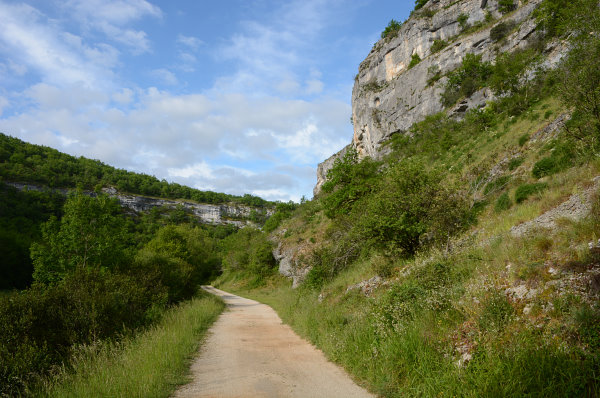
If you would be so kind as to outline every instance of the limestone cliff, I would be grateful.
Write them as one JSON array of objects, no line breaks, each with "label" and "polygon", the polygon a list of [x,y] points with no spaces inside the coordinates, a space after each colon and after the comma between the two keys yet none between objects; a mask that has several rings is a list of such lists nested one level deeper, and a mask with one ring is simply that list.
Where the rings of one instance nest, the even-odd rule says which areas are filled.
[{"label": "limestone cliff", "polygon": [[[422,9],[415,11],[407,21],[403,23],[397,35],[379,40],[359,67],[352,93],[352,117],[354,128],[352,144],[361,158],[367,156],[377,159],[386,154],[386,148],[381,145],[394,134],[407,132],[411,125],[422,120],[427,116],[444,110],[440,98],[448,78],[444,76],[460,65],[464,56],[469,53],[480,55],[484,61],[493,61],[498,54],[510,52],[528,45],[536,38],[536,23],[532,13],[542,0],[519,1],[517,10],[503,16],[498,9],[498,0],[430,0]],[[491,91],[484,89],[465,99],[448,111],[459,116],[471,108],[484,106],[492,97]],[[328,171],[336,159],[344,154],[340,152],[319,165],[314,194],[318,194]],[[489,37],[492,28],[501,23],[513,24],[514,28],[503,40],[495,42]],[[565,52],[560,43],[554,43],[547,48],[546,66],[552,67]],[[462,24],[458,22],[461,15],[468,18]],[[433,75],[438,75],[439,80],[433,82]],[[419,62],[410,67],[412,59]],[[441,43],[447,44],[440,49]],[[435,42],[438,48],[432,48]]]},{"label": "limestone cliff", "polygon": [[[252,210],[264,211],[268,217],[273,214],[273,209],[256,209],[252,207],[239,204],[202,204],[189,201],[164,199],[137,195],[119,193],[115,188],[104,188],[103,191],[110,196],[118,199],[122,207],[130,209],[137,213],[149,211],[153,208],[160,207],[175,208],[180,206],[195,216],[200,222],[208,224],[231,224],[242,227],[253,223],[249,220]],[[38,186],[33,184],[5,182],[9,185],[21,190],[27,189],[28,190],[43,191],[49,189],[46,187]],[[53,189],[66,195],[70,189]],[[85,194],[95,195],[92,191]]]}]

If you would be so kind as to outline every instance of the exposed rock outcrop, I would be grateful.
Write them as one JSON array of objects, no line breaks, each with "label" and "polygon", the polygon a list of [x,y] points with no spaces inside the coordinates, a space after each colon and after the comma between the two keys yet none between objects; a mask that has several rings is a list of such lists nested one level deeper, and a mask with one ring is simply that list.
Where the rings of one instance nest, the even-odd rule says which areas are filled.
[{"label": "exposed rock outcrop", "polygon": [[[160,207],[175,208],[179,206],[186,210],[191,212],[200,222],[210,224],[231,224],[241,227],[245,226],[252,222],[248,220],[254,208],[248,206],[235,204],[201,204],[189,201],[165,199],[134,195],[122,194],[113,188],[104,188],[103,191],[110,196],[117,198],[122,206],[139,213],[149,211],[153,208]],[[47,187],[38,186],[34,184],[20,183],[13,183],[5,183],[21,190],[25,189],[39,191],[47,190]],[[70,189],[55,189],[53,190],[66,195]],[[267,216],[272,215],[273,209],[265,209]],[[85,194],[95,195],[92,191]]]},{"label": "exposed rock outcrop", "polygon": [[[364,61],[360,65],[352,93],[352,117],[354,128],[352,144],[361,158],[368,156],[378,160],[389,150],[381,144],[395,134],[403,134],[415,123],[443,110],[441,98],[447,79],[445,75],[459,66],[467,53],[481,55],[483,61],[494,61],[497,55],[526,47],[536,38],[536,23],[532,13],[542,0],[519,1],[519,8],[504,17],[498,10],[498,0],[430,0],[423,8],[415,12],[401,27],[398,35],[390,39],[385,38],[378,41]],[[489,90],[484,89],[463,100],[446,112],[459,118],[469,109],[485,106],[494,97]],[[553,68],[566,52],[565,43],[555,42],[547,46],[543,67]],[[341,152],[334,155],[319,165],[314,193],[318,194],[328,171],[336,159],[342,156]],[[490,30],[502,22],[513,27],[504,39],[495,42],[490,37]],[[478,24],[482,26],[469,33],[463,33],[463,26],[458,21],[461,14],[468,17],[466,23],[471,26]],[[410,66],[414,55],[421,59],[416,65]],[[443,42],[447,45],[440,49]]]},{"label": "exposed rock outcrop", "polygon": [[313,195],[316,196],[321,192],[322,186],[325,182],[327,178],[327,173],[333,166],[336,160],[343,158],[350,148],[352,148],[352,145],[348,145],[340,151],[330,157],[318,165],[317,172],[317,183],[313,190]]},{"label": "exposed rock outcrop", "polygon": [[510,231],[512,236],[519,237],[527,234],[527,233],[541,229],[555,229],[557,225],[556,222],[561,219],[568,219],[574,221],[579,221],[588,216],[591,212],[593,207],[593,203],[600,187],[600,175],[592,180],[593,184],[581,192],[571,195],[569,199],[552,209],[547,211],[535,219],[528,221],[512,227]]}]

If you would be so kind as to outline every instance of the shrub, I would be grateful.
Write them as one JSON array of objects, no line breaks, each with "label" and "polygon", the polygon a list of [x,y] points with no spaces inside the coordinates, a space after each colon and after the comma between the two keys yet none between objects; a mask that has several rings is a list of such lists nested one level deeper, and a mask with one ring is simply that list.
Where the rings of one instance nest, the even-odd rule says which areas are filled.
[{"label": "shrub", "polygon": [[390,39],[396,36],[397,36],[398,33],[402,25],[403,24],[399,22],[393,19],[392,19],[384,30],[381,34],[381,38],[384,39]]},{"label": "shrub", "polygon": [[519,146],[521,146],[525,145],[526,142],[529,141],[530,137],[529,134],[526,133],[519,137],[518,142]]},{"label": "shrub", "polygon": [[427,4],[428,0],[415,0],[415,10],[417,10],[421,8]]},{"label": "shrub", "polygon": [[539,178],[557,173],[566,169],[572,165],[575,154],[572,147],[569,143],[560,143],[555,146],[551,155],[536,162],[532,170],[532,174],[535,178]]},{"label": "shrub", "polygon": [[168,293],[167,298],[169,303],[174,303],[191,297],[196,291],[199,284],[211,277],[214,270],[219,269],[220,261],[214,252],[212,241],[207,232],[197,227],[192,227],[187,225],[175,226],[170,225],[159,230],[156,236],[136,255],[132,272],[146,275],[157,284],[166,288]]},{"label": "shrub", "polygon": [[368,198],[357,223],[358,234],[375,248],[381,250],[388,255],[404,257],[412,256],[420,247],[441,242],[467,225],[469,220],[468,206],[465,198],[461,193],[442,184],[442,177],[440,173],[428,171],[421,162],[406,160],[393,165],[386,173],[376,194]]},{"label": "shrub", "polygon": [[539,193],[547,189],[548,185],[545,183],[536,183],[532,184],[523,184],[518,187],[515,192],[515,203],[521,203],[531,196],[535,194]]},{"label": "shrub", "polygon": [[512,205],[512,202],[509,196],[508,192],[504,192],[497,198],[494,209],[498,213],[509,209]]},{"label": "shrub", "polygon": [[460,30],[465,30],[469,27],[468,22],[468,15],[463,13],[462,13],[458,16],[457,21],[462,29]]},{"label": "shrub", "polygon": [[221,242],[221,246],[223,267],[224,271],[230,272],[239,271],[247,273],[255,277],[257,281],[262,281],[263,277],[272,274],[276,268],[276,262],[272,254],[272,244],[267,240],[267,236],[264,232],[252,228],[246,227],[229,236]]},{"label": "shrub", "polygon": [[516,5],[514,1],[515,0],[499,0],[498,3],[498,10],[503,14],[505,14],[515,10],[517,6]]},{"label": "shrub", "polygon": [[47,287],[39,285],[11,297],[0,300],[0,395],[18,396],[20,391],[38,376],[46,374],[53,365],[58,365],[67,361],[72,350],[75,346],[89,343],[97,339],[114,337],[128,329],[133,329],[147,324],[149,311],[153,304],[160,302],[160,296],[154,296],[137,282],[137,278],[103,272],[91,269],[80,269],[66,276],[60,283]]},{"label": "shrub", "polygon": [[415,66],[422,61],[418,53],[414,53],[411,57],[411,60],[409,64],[408,69],[410,69]]},{"label": "shrub", "polygon": [[519,167],[524,161],[524,159],[520,157],[516,157],[518,158],[514,158],[509,161],[508,166],[509,171],[512,171]]},{"label": "shrub", "polygon": [[507,36],[510,31],[515,27],[514,22],[501,22],[496,25],[490,30],[490,38],[493,42],[497,42]]},{"label": "shrub", "polygon": [[331,218],[345,214],[349,214],[354,205],[359,199],[372,191],[379,164],[368,157],[358,162],[358,154],[354,149],[350,149],[342,159],[337,159],[332,167],[327,174],[327,180],[322,187],[322,191],[329,194],[323,199],[323,207],[327,216]]},{"label": "shrub", "polygon": [[435,53],[440,51],[448,45],[448,42],[444,41],[446,40],[436,39],[433,43],[431,47],[431,53]]},{"label": "shrub", "polygon": [[441,71],[438,65],[433,65],[428,68],[428,73],[427,86],[431,86],[436,82],[441,79],[442,76]]},{"label": "shrub", "polygon": [[281,202],[276,204],[275,211],[273,215],[268,218],[263,227],[263,230],[268,233],[273,231],[278,228],[282,221],[290,217],[294,210],[299,206],[295,203],[291,201],[285,203]]},{"label": "shrub", "polygon": [[448,75],[448,81],[446,85],[444,93],[442,93],[442,102],[444,106],[449,106],[454,104],[460,97],[467,97],[471,95],[480,88],[486,85],[488,79],[492,72],[492,67],[490,63],[481,61],[482,55],[466,54],[460,66]]}]

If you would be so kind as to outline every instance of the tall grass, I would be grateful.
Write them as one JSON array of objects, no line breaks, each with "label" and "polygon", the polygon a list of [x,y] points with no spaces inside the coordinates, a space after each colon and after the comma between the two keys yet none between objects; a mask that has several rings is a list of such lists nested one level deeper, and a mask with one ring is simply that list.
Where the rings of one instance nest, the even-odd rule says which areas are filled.
[{"label": "tall grass", "polygon": [[198,348],[203,335],[224,308],[223,302],[212,296],[203,293],[201,296],[184,303],[168,311],[159,323],[141,334],[118,343],[105,343],[95,346],[83,347],[73,361],[72,370],[63,370],[54,380],[49,380],[32,395],[42,397],[169,397],[177,386],[187,382],[186,375],[191,358]]}]

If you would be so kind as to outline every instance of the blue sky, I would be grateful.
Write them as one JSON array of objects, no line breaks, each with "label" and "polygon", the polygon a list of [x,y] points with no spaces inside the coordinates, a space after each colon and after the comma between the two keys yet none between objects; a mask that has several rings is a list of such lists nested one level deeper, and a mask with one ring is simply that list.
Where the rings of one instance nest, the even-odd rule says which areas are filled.
[{"label": "blue sky", "polygon": [[380,0],[205,1],[201,0],[148,1],[144,0],[66,0],[0,1],[0,131],[32,143],[50,146],[73,155],[90,157],[120,168],[141,172],[197,188],[235,194],[251,193],[272,200],[299,200],[301,196],[312,197],[316,165],[351,141],[351,89],[359,66],[391,18],[404,21],[413,7],[414,1]]}]

